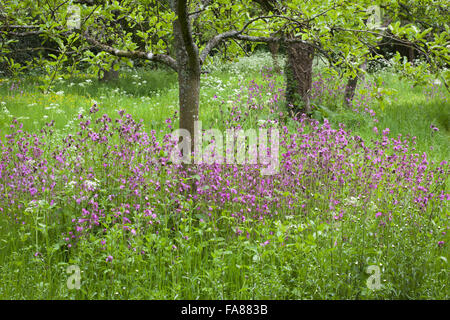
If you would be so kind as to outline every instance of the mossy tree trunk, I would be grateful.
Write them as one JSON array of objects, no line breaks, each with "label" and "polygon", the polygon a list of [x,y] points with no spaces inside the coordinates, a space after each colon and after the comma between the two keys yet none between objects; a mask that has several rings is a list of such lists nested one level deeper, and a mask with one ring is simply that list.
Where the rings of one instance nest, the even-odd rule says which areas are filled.
[{"label": "mossy tree trunk", "polygon": [[310,113],[311,111],[310,97],[312,85],[312,69],[314,54],[314,49],[309,45],[305,43],[295,42],[289,42],[287,45],[287,59],[285,67],[286,83],[286,101],[290,109],[295,113]]},{"label": "mossy tree trunk", "polygon": [[195,132],[195,121],[197,121],[199,116],[199,103],[200,81],[201,68],[198,49],[194,42],[192,35],[191,25],[187,10],[187,2],[179,0],[172,0],[172,6],[177,18],[173,23],[174,37],[174,44],[176,56],[179,88],[180,120],[179,128],[189,131],[191,138],[191,150],[194,150]]},{"label": "mossy tree trunk", "polygon": [[[354,77],[350,77],[345,88],[344,97],[344,105],[347,107],[351,107],[355,95],[356,89],[358,82],[358,78],[362,83],[364,80],[364,73],[362,72],[358,72],[358,74]],[[359,68],[364,71],[366,70],[367,66],[367,60],[361,64]]]},{"label": "mossy tree trunk", "polygon": [[108,70],[102,69],[99,71],[99,81],[104,82],[115,80],[119,79],[119,70],[115,70],[114,67],[115,65],[120,64],[120,60],[116,60],[111,66],[112,67]]},{"label": "mossy tree trunk", "polygon": [[280,46],[280,43],[278,42],[269,42],[268,45],[270,52],[272,56],[273,65],[273,69],[274,73],[280,73],[281,71],[281,69],[278,58],[278,54]]}]

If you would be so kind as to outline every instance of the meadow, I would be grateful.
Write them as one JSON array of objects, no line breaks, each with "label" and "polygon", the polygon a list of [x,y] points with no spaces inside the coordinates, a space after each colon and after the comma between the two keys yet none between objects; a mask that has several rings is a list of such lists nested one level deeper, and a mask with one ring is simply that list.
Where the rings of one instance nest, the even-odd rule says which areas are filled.
[{"label": "meadow", "polygon": [[[174,145],[169,135],[178,125],[178,93],[176,73],[163,69],[123,68],[118,80],[104,83],[91,76],[81,74],[67,79],[58,79],[52,93],[44,94],[37,89],[42,80],[38,74],[19,79],[0,79],[0,142],[2,157],[0,164],[0,299],[449,299],[449,199],[450,95],[439,81],[417,85],[386,68],[368,74],[358,89],[351,109],[342,106],[345,81],[328,72],[317,62],[313,82],[312,100],[314,108],[312,118],[289,114],[284,103],[284,76],[273,72],[270,56],[262,53],[224,64],[216,63],[209,73],[202,74],[200,112],[203,128],[278,128],[280,132],[280,169],[275,175],[260,175],[261,165],[205,164],[185,167],[171,162],[169,154]],[[77,266],[80,271],[80,289],[68,287],[68,266]]]}]

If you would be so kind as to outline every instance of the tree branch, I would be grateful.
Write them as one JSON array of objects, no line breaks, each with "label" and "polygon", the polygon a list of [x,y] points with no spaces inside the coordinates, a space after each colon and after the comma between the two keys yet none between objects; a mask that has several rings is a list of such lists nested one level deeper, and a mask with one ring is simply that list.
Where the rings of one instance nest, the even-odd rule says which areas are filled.
[{"label": "tree branch", "polygon": [[26,32],[8,32],[7,34],[11,36],[22,37],[24,37],[34,35],[38,35],[44,33],[41,31],[30,31]]},{"label": "tree branch", "polygon": [[313,48],[319,52],[323,55],[329,60],[331,61],[333,60],[329,53],[322,48],[321,46],[311,42],[300,40],[302,39],[296,38],[274,37],[263,37],[243,35],[238,35],[234,38],[241,40],[252,42],[272,43],[272,42],[295,43],[302,43],[309,46]]},{"label": "tree branch", "polygon": [[0,29],[31,29],[35,29],[39,28],[39,26],[27,25],[2,25],[1,27],[0,25]]},{"label": "tree branch", "polygon": [[[181,34],[181,40],[182,40],[187,53],[188,58],[190,66],[195,66],[198,62],[198,49],[192,37],[191,27],[190,24],[190,19],[187,10],[187,0],[174,0],[174,10],[177,17],[174,23],[178,24],[178,27]],[[174,32],[176,32],[175,29],[174,27]]]},{"label": "tree branch", "polygon": [[[233,38],[237,38],[242,35],[243,32],[253,23],[258,20],[264,19],[275,18],[284,18],[290,20],[290,18],[278,15],[273,15],[269,16],[260,16],[250,20],[243,26],[241,30],[234,30],[225,32],[217,35],[210,39],[202,51],[200,55],[200,62],[202,65],[211,51],[213,49],[223,41],[227,39]],[[279,40],[269,40],[271,39],[276,39],[272,37],[260,37],[263,41],[253,40],[248,40],[246,41],[263,42],[275,42]],[[250,37],[252,39],[256,37]],[[245,40],[244,38],[240,40]]]},{"label": "tree branch", "polygon": [[177,72],[177,64],[176,60],[168,55],[162,54],[154,54],[150,52],[123,50],[117,49],[111,46],[102,43],[91,37],[85,32],[83,35],[87,42],[95,47],[111,54],[118,57],[135,58],[143,59],[151,61],[162,63],[168,66]]},{"label": "tree branch", "polygon": [[189,13],[189,16],[192,16],[192,20],[196,21],[195,20],[200,16],[200,14],[206,10],[207,10],[208,5],[213,1],[211,0],[202,0],[197,7],[196,11],[194,12]]}]

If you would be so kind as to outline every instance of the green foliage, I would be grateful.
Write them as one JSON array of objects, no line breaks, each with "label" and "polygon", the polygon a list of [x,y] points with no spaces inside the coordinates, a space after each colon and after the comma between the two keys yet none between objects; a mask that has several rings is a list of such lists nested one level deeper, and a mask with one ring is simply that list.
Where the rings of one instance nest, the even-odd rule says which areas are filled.
[{"label": "green foliage", "polygon": [[5,61],[10,72],[13,78],[18,78],[18,77],[26,67],[27,66],[23,66],[16,62],[15,62],[13,58],[4,57],[4,61]]},{"label": "green foliage", "polygon": [[[194,40],[201,52],[213,37],[224,32],[241,30],[243,36],[270,37],[274,35],[300,38],[318,48],[316,54],[325,56],[334,67],[343,68],[346,76],[353,74],[362,61],[368,58],[369,48],[375,46],[385,34],[385,29],[380,27],[380,21],[388,17],[393,20],[389,27],[391,36],[403,40],[427,53],[427,66],[431,66],[433,71],[442,65],[442,61],[448,61],[448,46],[449,37],[448,26],[438,14],[443,5],[440,0],[424,7],[426,13],[436,20],[432,27],[423,27],[431,18],[422,13],[415,23],[401,24],[405,14],[402,10],[404,4],[397,1],[319,1],[292,0],[285,2],[276,2],[271,13],[252,0],[228,1],[214,1],[205,6],[198,0],[189,2],[189,11],[198,13],[193,16],[192,27]],[[88,70],[95,74],[112,67],[116,50],[130,53],[130,57],[122,57],[123,61],[132,66],[130,59],[137,59],[134,51],[156,54],[173,54],[173,41],[172,22],[176,18],[167,1],[104,1],[102,5],[80,4],[55,0],[43,3],[28,1],[6,1],[3,7],[10,25],[23,26],[37,32],[43,39],[57,43],[59,47],[59,55],[51,55],[44,61],[35,60],[33,64],[41,65],[49,79],[44,90],[48,92],[54,80],[64,70],[63,66],[69,64],[71,72],[75,72],[80,60],[89,66]],[[233,59],[243,54],[246,46],[226,37],[210,54],[221,52],[222,58]],[[80,27],[74,27],[67,23],[74,13],[70,8],[74,5],[78,6],[80,15]],[[421,2],[409,1],[410,11],[420,13],[423,6]],[[7,28],[1,33],[5,40],[3,46],[7,49],[8,32],[20,30]],[[98,43],[111,47],[108,53]],[[88,41],[87,37],[98,40],[97,44]],[[13,63],[13,70],[20,71],[20,67]],[[415,69],[415,72],[425,72],[427,68]]]}]

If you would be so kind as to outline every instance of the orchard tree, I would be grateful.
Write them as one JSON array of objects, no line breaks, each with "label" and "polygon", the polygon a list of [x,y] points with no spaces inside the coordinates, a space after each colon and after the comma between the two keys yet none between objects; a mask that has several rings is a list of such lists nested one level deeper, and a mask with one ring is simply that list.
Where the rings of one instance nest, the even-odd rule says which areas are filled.
[{"label": "orchard tree", "polygon": [[[395,34],[397,38],[385,38],[390,46],[397,44],[407,49],[408,62],[396,52],[394,58],[396,69],[405,77],[412,79],[417,84],[423,84],[438,76],[449,92],[450,90],[450,32],[449,21],[450,9],[447,0],[441,0],[426,1],[420,0],[398,0],[380,6],[385,20],[394,21],[389,26],[388,31],[388,35]],[[421,60],[418,64],[416,60]]]},{"label": "orchard tree", "polygon": [[[386,59],[378,54],[380,46],[387,42],[399,43],[411,52],[420,52],[426,59],[426,63],[415,69],[409,62],[399,60],[398,54],[394,61],[395,67],[405,75],[419,79],[430,77],[430,69],[436,76],[449,61],[449,35],[447,22],[448,8],[443,0],[436,0],[432,2],[417,0],[367,1],[320,1],[315,2],[303,1],[253,0],[266,12],[273,12],[294,18],[289,29],[284,24],[277,32],[285,32],[284,44],[286,48],[287,61],[285,66],[286,82],[286,101],[292,106],[294,111],[310,112],[311,108],[309,99],[312,83],[312,64],[314,57],[322,57],[327,59],[330,65],[348,79],[344,94],[344,105],[350,106],[355,93],[358,79],[363,79],[368,62],[373,59]],[[444,70],[443,81],[448,89],[449,72]],[[278,47],[269,46],[274,56]],[[304,41],[297,41],[299,37]],[[406,20],[411,23],[402,23]]]},{"label": "orchard tree", "polygon": [[[14,37],[26,34],[38,35],[42,40],[56,42],[60,51],[56,54],[49,54],[50,59],[36,59],[33,64],[40,65],[48,75],[43,90],[48,91],[57,75],[68,76],[74,74],[82,63],[89,64],[91,72],[97,73],[102,69],[108,70],[114,65],[118,58],[132,66],[132,61],[137,59],[164,64],[178,73],[180,116],[180,128],[190,131],[193,145],[195,137],[194,122],[198,119],[199,107],[200,76],[212,53],[229,40],[237,45],[229,47],[231,55],[240,53],[238,41],[245,42],[276,44],[283,43],[288,47],[288,64],[291,74],[288,80],[287,97],[293,112],[310,112],[309,96],[311,87],[312,60],[315,55],[325,57],[332,68],[338,68],[346,74],[355,76],[361,62],[370,58],[370,46],[374,46],[384,34],[370,28],[366,22],[370,14],[366,8],[382,0],[368,1],[332,0],[320,1],[296,0],[282,1],[272,0],[264,1],[242,0],[236,1],[214,0],[84,0],[4,0],[1,7],[0,26],[2,37],[2,51],[6,52]],[[423,33],[413,26],[399,26],[395,23],[390,25],[392,38],[408,35],[404,41],[412,42]],[[448,25],[445,30],[434,43],[436,47],[433,52],[439,52],[448,39]]]}]

